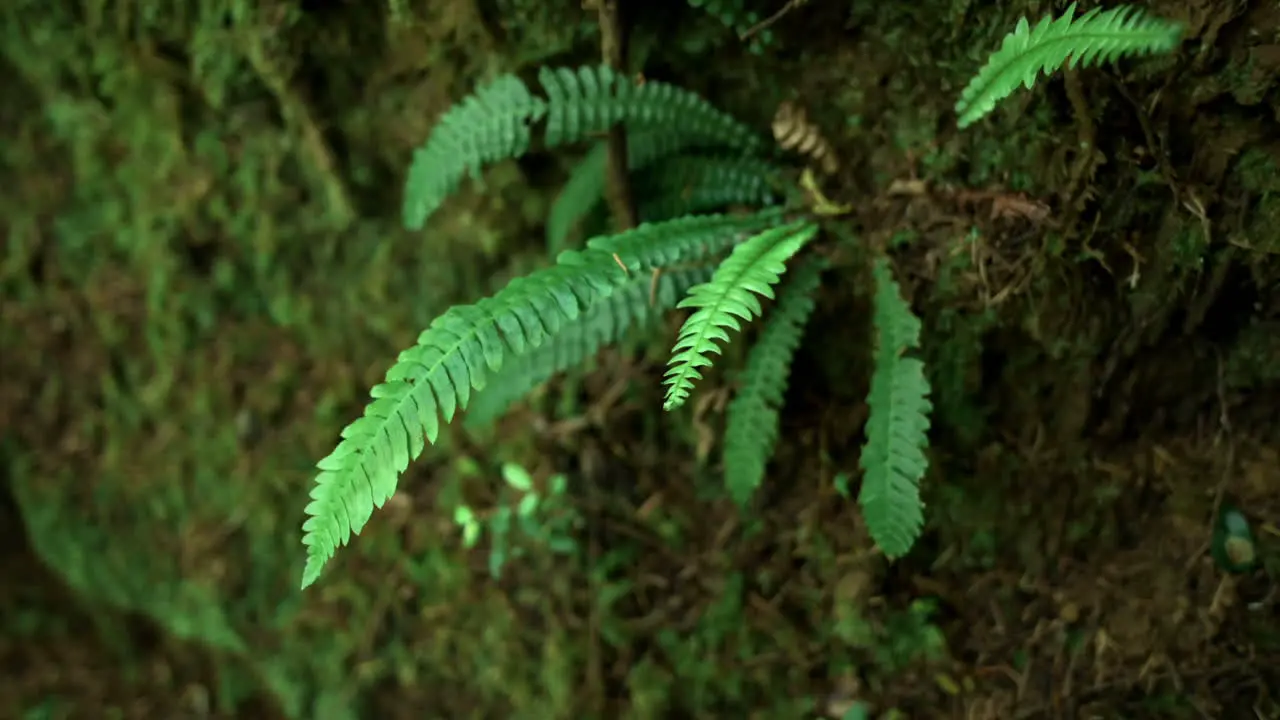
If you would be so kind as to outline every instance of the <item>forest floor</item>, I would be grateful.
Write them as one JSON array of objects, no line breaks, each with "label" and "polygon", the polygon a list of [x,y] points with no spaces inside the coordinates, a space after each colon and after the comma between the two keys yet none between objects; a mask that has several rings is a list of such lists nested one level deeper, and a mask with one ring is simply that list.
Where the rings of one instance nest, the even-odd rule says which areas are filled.
[{"label": "forest floor", "polygon": [[[685,418],[661,416],[662,352],[605,351],[589,376],[556,382],[489,433],[457,431],[403,479],[399,494],[302,600],[293,588],[293,557],[311,463],[423,317],[405,309],[373,323],[363,309],[424,283],[397,275],[393,258],[356,255],[375,269],[307,317],[360,329],[339,336],[254,319],[214,322],[206,335],[182,335],[183,360],[163,392],[137,380],[137,408],[109,414],[121,357],[154,351],[154,337],[102,328],[154,322],[144,283],[126,263],[106,263],[83,286],[67,280],[0,296],[0,340],[22,353],[0,376],[0,469],[13,500],[0,509],[1,708],[25,717],[317,717],[670,716],[841,717],[855,700],[917,718],[1280,718],[1280,332],[1280,10],[1263,2],[1160,0],[1150,10],[1189,26],[1178,57],[1073,72],[1016,95],[978,128],[957,132],[951,107],[962,82],[1023,13],[1037,18],[1054,8],[1033,0],[985,15],[962,1],[896,5],[818,1],[794,9],[775,26],[775,45],[759,56],[736,47],[663,55],[664,20],[646,17],[645,75],[690,86],[763,129],[780,99],[800,101],[833,140],[843,165],[825,192],[855,207],[847,226],[868,244],[892,247],[906,293],[923,317],[936,412],[925,495],[928,528],[914,552],[891,566],[873,550],[853,504],[835,489],[843,472],[854,475],[867,411],[866,296],[852,260],[826,283],[793,370],[778,453],[755,513],[746,517],[716,489],[718,439],[731,382],[713,372]],[[497,458],[571,476],[589,532],[584,563],[534,556],[492,582],[481,554],[460,549],[444,508],[459,496],[485,503]],[[564,169],[542,156],[492,172],[485,201],[468,192],[441,229],[481,240],[450,257],[470,270],[455,294],[498,283],[507,270],[492,227],[533,237],[546,202],[516,187],[561,181]],[[525,64],[574,54],[581,30],[513,2],[447,2],[448,42],[485,42]],[[1262,563],[1249,574],[1224,574],[1210,551],[1222,508],[1239,507],[1251,522]],[[55,486],[111,534],[80,536],[71,554],[47,538],[87,520],[37,521],[29,508]],[[181,563],[119,592],[85,566],[125,567],[158,545],[180,549]],[[345,173],[362,151],[403,165],[412,139],[371,150],[358,119],[324,128]],[[434,114],[491,66],[474,58],[421,102]],[[317,115],[336,111],[359,83],[349,68],[312,93]],[[218,612],[195,619],[187,582],[221,592]],[[198,387],[169,425],[139,420],[188,387]],[[83,480],[107,468],[127,488],[108,498]],[[376,182],[348,194],[354,210],[380,201]],[[330,48],[360,46],[328,16]],[[216,271],[186,267],[183,287],[213,283]],[[172,601],[145,600],[157,578],[175,582]],[[556,43],[514,31],[535,16]],[[63,270],[59,257],[32,262],[31,276]],[[41,379],[51,366],[67,375],[56,390]],[[329,293],[323,279],[288,292]],[[117,425],[75,425],[96,412]],[[380,237],[381,226],[359,227],[359,240]],[[307,63],[339,63],[317,50]],[[413,123],[395,132],[422,139]]]}]

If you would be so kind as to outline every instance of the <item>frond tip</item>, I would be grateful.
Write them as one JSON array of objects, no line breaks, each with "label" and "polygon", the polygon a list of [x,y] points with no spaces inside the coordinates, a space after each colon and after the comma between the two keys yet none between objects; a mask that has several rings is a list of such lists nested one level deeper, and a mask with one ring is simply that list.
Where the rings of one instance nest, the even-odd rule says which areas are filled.
[{"label": "frond tip", "polygon": [[1013,31],[1004,38],[1001,48],[992,54],[985,65],[964,89],[955,107],[958,116],[958,127],[964,128],[991,112],[997,103],[1013,93],[1020,84],[1031,90],[1041,71],[1048,75],[1064,65],[1071,68],[1108,62],[1125,55],[1167,52],[1177,47],[1183,31],[1182,25],[1149,15],[1132,6],[1120,6],[1109,10],[1093,9],[1078,18],[1074,16],[1076,6],[1073,2],[1060,18],[1045,17],[1032,29],[1024,16]]},{"label": "frond tip", "polygon": [[917,486],[929,465],[923,449],[928,445],[929,414],[933,408],[928,398],[930,388],[920,359],[905,357],[906,351],[919,347],[920,321],[902,298],[888,262],[882,257],[873,268],[876,283],[874,321],[878,336],[874,370],[867,402],[870,410],[860,464],[864,472],[859,500],[868,529],[877,546],[891,559],[906,555],[918,537],[923,525],[923,504]]},{"label": "frond tip", "polygon": [[688,296],[678,304],[678,308],[692,307],[697,309],[683,324],[674,347],[664,382],[668,386],[664,409],[669,411],[681,406],[688,397],[695,381],[701,377],[700,368],[712,365],[711,355],[721,352],[720,344],[730,340],[726,330],[741,331],[741,321],[750,321],[761,314],[762,308],[757,295],[773,299],[772,286],[778,282],[788,260],[816,235],[818,226],[808,221],[799,221],[767,230],[738,245],[718,268],[710,281],[692,288]]}]

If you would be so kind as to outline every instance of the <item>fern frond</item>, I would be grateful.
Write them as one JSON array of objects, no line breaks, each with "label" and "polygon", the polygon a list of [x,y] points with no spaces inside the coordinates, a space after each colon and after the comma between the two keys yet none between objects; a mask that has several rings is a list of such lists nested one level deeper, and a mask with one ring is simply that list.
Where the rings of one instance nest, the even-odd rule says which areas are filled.
[{"label": "fern frond", "polygon": [[522,155],[528,151],[532,138],[531,126],[547,112],[546,102],[532,94],[524,83],[513,75],[503,75],[464,99],[444,114],[423,146],[415,150],[406,183],[402,219],[406,228],[417,230],[423,227],[427,219],[459,185],[467,174],[477,178],[484,164]]},{"label": "fern frond", "polygon": [[514,403],[557,374],[585,363],[604,346],[619,342],[629,331],[648,324],[663,311],[670,309],[692,286],[710,279],[713,267],[666,270],[659,276],[650,301],[652,277],[638,274],[615,289],[607,299],[597,303],[555,337],[532,352],[514,358],[504,366],[476,396],[467,412],[466,422],[469,427],[485,426],[496,420]]},{"label": "fern frond", "polygon": [[920,321],[902,297],[887,260],[881,257],[873,268],[876,286],[873,322],[878,336],[874,370],[867,402],[870,412],[866,427],[866,440],[860,459],[863,477],[859,500],[868,529],[877,546],[891,559],[906,555],[920,534],[923,524],[923,507],[918,485],[926,470],[928,462],[924,450],[928,443],[929,416],[932,406],[928,397],[930,390],[921,360],[904,356],[910,350],[919,347]]},{"label": "fern frond", "polygon": [[477,176],[482,164],[525,154],[531,145],[533,125],[546,116],[544,144],[551,148],[597,136],[621,121],[631,132],[660,131],[712,146],[754,150],[762,145],[760,135],[728,114],[722,112],[696,94],[664,83],[652,81],[639,84],[603,65],[577,68],[542,68],[538,77],[547,99],[538,98],[514,75],[503,75],[445,113],[423,147],[415,152],[405,190],[403,221],[407,229],[421,229],[428,218],[469,172]]},{"label": "fern frond", "polygon": [[770,163],[754,158],[731,158],[680,156],[661,161],[646,171],[638,173],[633,184],[638,200],[640,218],[644,221],[658,221],[690,214],[722,209],[729,205],[738,204],[759,207],[772,205],[777,200],[774,189],[778,169]]},{"label": "fern frond", "polygon": [[621,262],[634,273],[702,259],[736,244],[743,233],[753,233],[777,223],[777,214],[768,212],[743,217],[701,216],[659,224],[645,224],[629,232],[590,241],[585,250],[561,253],[556,265],[516,279],[492,296],[472,305],[454,306],[420,335],[415,346],[401,353],[382,383],[372,389],[372,399],[361,417],[344,428],[338,447],[320,462],[303,529],[308,555],[302,583],[304,588],[316,580],[324,564],[365,525],[376,507],[381,507],[394,492],[400,475],[438,435],[441,420],[450,423],[458,409],[466,410],[472,391],[484,389],[490,373],[499,371],[507,359],[534,350],[593,307],[629,278],[616,263]]},{"label": "fern frond", "polygon": [[682,405],[692,389],[694,381],[702,376],[699,368],[709,366],[713,363],[709,355],[721,352],[718,343],[729,342],[726,328],[739,332],[741,321],[749,321],[761,314],[762,309],[757,295],[773,298],[772,286],[778,282],[788,260],[817,234],[818,225],[802,220],[767,230],[737,246],[718,268],[710,281],[692,288],[689,294],[677,307],[697,309],[683,324],[674,347],[664,382],[668,387],[663,409],[670,411]]},{"label": "fern frond", "polygon": [[739,506],[744,506],[761,483],[779,433],[779,417],[794,354],[815,304],[813,299],[826,263],[820,256],[814,256],[802,264],[784,285],[764,327],[748,356],[735,397],[728,407],[723,452],[726,486],[731,497]]},{"label": "fern frond", "polygon": [[1044,17],[1032,30],[1025,17],[1020,19],[1014,31],[1004,38],[1001,48],[990,56],[986,64],[964,89],[955,107],[959,116],[958,127],[964,128],[991,112],[997,103],[1014,92],[1020,84],[1031,90],[1041,72],[1048,74],[1065,65],[1070,68],[1107,62],[1124,55],[1172,51],[1179,44],[1183,30],[1181,24],[1151,16],[1132,6],[1121,6],[1109,10],[1093,9],[1076,19],[1074,15],[1076,6],[1073,2],[1060,18]]},{"label": "fern frond", "polygon": [[[548,250],[553,255],[564,249],[574,227],[603,201],[606,179],[608,149],[606,143],[597,143],[575,167],[552,205],[546,227]],[[654,162],[695,146],[699,138],[661,129],[637,132],[629,130],[627,135],[628,167],[632,172],[642,170]]]}]

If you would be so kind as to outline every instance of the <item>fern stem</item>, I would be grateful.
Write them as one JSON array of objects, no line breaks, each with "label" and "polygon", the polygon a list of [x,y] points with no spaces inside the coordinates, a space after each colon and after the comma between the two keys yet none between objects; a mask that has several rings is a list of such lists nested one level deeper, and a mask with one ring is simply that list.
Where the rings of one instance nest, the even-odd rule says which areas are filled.
[{"label": "fern stem", "polygon": [[[609,129],[607,139],[607,199],[618,231],[626,231],[634,228],[638,223],[638,215],[630,182],[627,164],[628,155],[625,123],[617,122]],[[627,48],[626,35],[621,18],[618,0],[594,0],[598,15],[601,39],[602,63],[621,74],[626,74]]]}]

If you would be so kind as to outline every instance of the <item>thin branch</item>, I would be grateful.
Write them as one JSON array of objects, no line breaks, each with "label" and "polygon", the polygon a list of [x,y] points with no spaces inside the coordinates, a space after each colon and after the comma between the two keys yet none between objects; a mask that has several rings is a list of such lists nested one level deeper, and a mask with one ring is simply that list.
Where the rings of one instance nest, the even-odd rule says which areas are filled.
[{"label": "thin branch", "polygon": [[759,22],[739,35],[739,41],[745,41],[750,39],[762,31],[766,30],[793,10],[802,6],[808,2],[808,0],[790,0],[771,16]]},{"label": "thin branch", "polygon": [[[624,126],[620,123],[609,130],[607,141],[607,200],[619,232],[633,229],[638,223],[627,165],[627,140]],[[593,7],[597,10],[601,39],[601,50],[603,63],[619,73],[626,73],[627,45],[618,6],[620,0],[584,0],[584,7]]]}]

